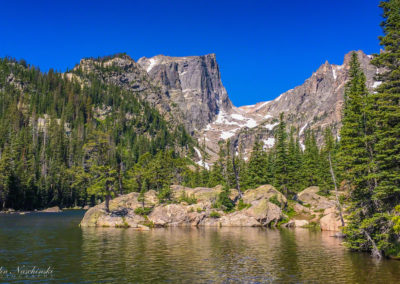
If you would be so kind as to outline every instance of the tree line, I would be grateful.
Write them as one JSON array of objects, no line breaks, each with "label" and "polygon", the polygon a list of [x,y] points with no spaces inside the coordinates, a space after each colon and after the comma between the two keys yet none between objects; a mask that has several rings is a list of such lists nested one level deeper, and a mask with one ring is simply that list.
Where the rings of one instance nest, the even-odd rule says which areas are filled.
[{"label": "tree line", "polygon": [[94,205],[100,200],[132,191],[139,191],[143,188],[161,188],[174,182],[180,182],[187,178],[188,167],[192,162],[184,156],[192,155],[194,142],[183,126],[174,126],[165,121],[158,111],[132,93],[111,84],[106,84],[94,76],[90,76],[89,84],[82,84],[78,77],[68,78],[63,74],[52,71],[45,73],[23,61],[19,61],[9,58],[2,58],[0,65],[0,209],[9,208],[31,210],[57,205],[63,207],[83,206],[87,204]]}]

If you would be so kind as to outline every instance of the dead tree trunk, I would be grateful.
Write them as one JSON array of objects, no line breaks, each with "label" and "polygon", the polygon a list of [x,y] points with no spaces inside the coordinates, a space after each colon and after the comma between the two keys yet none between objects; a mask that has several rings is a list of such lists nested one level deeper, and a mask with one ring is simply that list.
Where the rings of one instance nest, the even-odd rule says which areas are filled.
[{"label": "dead tree trunk", "polygon": [[364,230],[365,231],[363,231],[367,238],[369,242],[371,242],[373,248],[371,254],[372,252],[372,256],[377,258],[380,259],[382,258],[382,254],[378,248],[377,247],[375,242],[371,237],[368,232]]}]

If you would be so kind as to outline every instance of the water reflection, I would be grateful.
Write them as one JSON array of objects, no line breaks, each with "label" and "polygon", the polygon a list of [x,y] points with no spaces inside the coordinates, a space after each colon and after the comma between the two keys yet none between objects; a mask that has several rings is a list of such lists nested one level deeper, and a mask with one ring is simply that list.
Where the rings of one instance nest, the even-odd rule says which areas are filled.
[{"label": "water reflection", "polygon": [[[91,228],[81,228],[77,226],[82,216],[82,212],[66,212],[52,215],[35,214],[24,216],[0,216],[0,266],[11,267],[24,264],[28,266],[51,266],[55,269],[54,282],[67,283],[95,283],[104,282],[113,283],[158,282],[183,283],[400,283],[400,262],[387,260],[376,262],[367,255],[348,252],[341,244],[342,240],[331,237],[332,233],[311,231],[307,229],[281,230],[250,228],[181,228],[157,229],[142,232],[129,229]],[[37,282],[47,283],[50,279],[42,279]]]},{"label": "water reflection", "polygon": [[[82,250],[83,254],[83,272],[95,275],[107,276],[109,280],[122,277],[131,281],[140,281],[205,282],[258,282],[265,283],[277,281],[303,283],[313,282],[318,283],[365,283],[373,281],[389,283],[395,283],[400,279],[399,262],[385,261],[377,265],[367,255],[350,253],[341,246],[341,240],[331,237],[332,233],[326,232],[314,232],[306,229],[286,230],[271,230],[252,228],[182,228],[160,229],[144,232],[129,230],[118,230],[106,228],[88,228],[83,230]],[[118,267],[118,271],[112,270],[105,272],[105,267]]]}]

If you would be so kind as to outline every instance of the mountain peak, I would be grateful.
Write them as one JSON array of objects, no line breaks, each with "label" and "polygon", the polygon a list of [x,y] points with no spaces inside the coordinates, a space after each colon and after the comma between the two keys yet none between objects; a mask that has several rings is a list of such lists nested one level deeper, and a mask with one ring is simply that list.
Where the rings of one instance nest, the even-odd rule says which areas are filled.
[{"label": "mountain peak", "polygon": [[211,53],[206,55],[198,56],[172,57],[171,56],[159,55],[149,58],[143,57],[138,60],[138,64],[143,68],[156,83],[166,88],[171,99],[183,112],[187,120],[186,123],[190,131],[203,128],[217,116],[220,111],[228,111],[232,108],[232,104],[221,81],[221,77],[215,54]]}]

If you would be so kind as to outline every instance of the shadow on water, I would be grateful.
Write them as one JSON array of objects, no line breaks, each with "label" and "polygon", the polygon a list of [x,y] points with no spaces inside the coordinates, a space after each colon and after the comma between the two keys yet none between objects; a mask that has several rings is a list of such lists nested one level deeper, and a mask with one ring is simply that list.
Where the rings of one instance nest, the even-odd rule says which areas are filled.
[{"label": "shadow on water", "polygon": [[[187,283],[311,283],[400,283],[400,261],[386,261],[376,262],[367,255],[348,252],[341,244],[342,240],[331,237],[332,233],[311,231],[307,229],[281,230],[254,228],[179,228],[157,229],[149,231],[138,231],[131,229],[93,228],[78,228],[83,212],[72,211],[58,214],[36,214],[0,216],[0,266],[11,268],[20,265],[44,267],[50,266],[54,269],[53,278],[55,282],[92,283],[106,282],[111,283],[153,282]],[[50,279],[38,279],[45,284]]]}]

